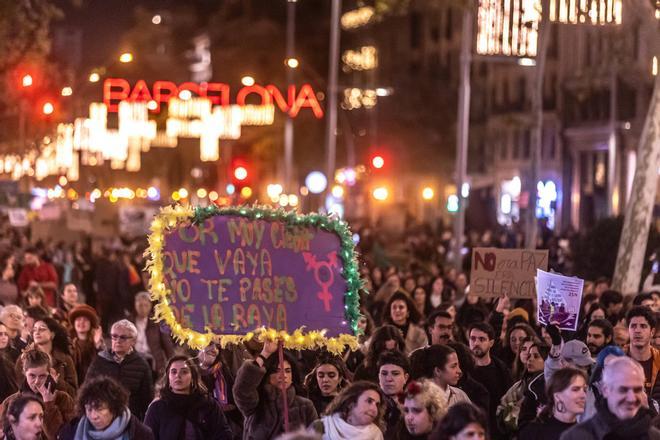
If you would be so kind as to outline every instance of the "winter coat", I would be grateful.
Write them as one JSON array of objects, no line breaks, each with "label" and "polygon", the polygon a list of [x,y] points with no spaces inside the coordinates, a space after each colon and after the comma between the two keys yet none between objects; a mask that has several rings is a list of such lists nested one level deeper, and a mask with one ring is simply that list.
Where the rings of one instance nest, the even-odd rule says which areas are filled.
[{"label": "winter coat", "polygon": [[73,339],[72,346],[72,357],[74,361],[78,379],[78,383],[83,383],[88,369],[94,359],[97,355],[98,351],[93,340],[89,339],[81,340],[76,337]]},{"label": "winter coat", "polygon": [[[72,419],[75,415],[74,410],[75,404],[72,398],[66,392],[55,390],[55,400],[45,403],[43,425],[45,437],[49,440],[56,440],[58,431],[61,427]],[[4,420],[5,413],[11,401],[17,398],[23,393],[27,393],[34,394],[25,381],[18,392],[8,397],[0,406],[0,420]]]},{"label": "winter coat", "polygon": [[[260,385],[266,374],[266,369],[257,365],[254,361],[246,361],[239,370],[233,388],[233,395],[239,409],[245,418],[243,440],[269,440],[284,432],[284,420],[282,404],[282,396],[278,389],[268,384]],[[312,402],[306,398],[296,395],[295,389],[292,385],[287,391],[289,426],[291,430],[301,427],[306,427],[318,418]]]},{"label": "winter coat", "polygon": [[[145,417],[144,423],[152,430],[155,440],[178,440],[182,438],[189,440],[232,440],[232,434],[225,417],[217,402],[200,393],[188,395],[177,395],[170,392],[161,391],[162,396],[150,404]],[[193,437],[187,436],[188,432],[194,432]]]},{"label": "winter coat", "polygon": [[656,440],[660,439],[660,431],[651,425],[652,418],[650,410],[644,407],[640,408],[637,414],[634,418],[621,421],[608,410],[606,402],[602,404],[598,406],[598,413],[587,421],[578,424],[565,432],[561,435],[560,440],[621,440],[625,439],[646,440]]},{"label": "winter coat", "polygon": [[[141,422],[135,415],[131,415],[130,421],[126,431],[128,434],[128,438],[132,440],[154,440],[154,436],[150,428]],[[76,418],[62,428],[57,436],[57,440],[74,440],[77,427],[80,421],[80,418]]]},{"label": "winter coat", "polygon": [[524,393],[518,418],[518,427],[522,428],[528,423],[537,418],[539,408],[546,404],[545,381],[544,373],[539,373],[535,378],[530,381]]},{"label": "winter coat", "polygon": [[92,362],[87,372],[86,381],[99,376],[103,375],[111,377],[120,382],[129,392],[129,408],[132,414],[141,420],[143,419],[147,408],[153,398],[154,394],[151,369],[147,362],[135,351],[130,353],[119,363],[114,357],[113,353],[109,351],[102,351]]}]

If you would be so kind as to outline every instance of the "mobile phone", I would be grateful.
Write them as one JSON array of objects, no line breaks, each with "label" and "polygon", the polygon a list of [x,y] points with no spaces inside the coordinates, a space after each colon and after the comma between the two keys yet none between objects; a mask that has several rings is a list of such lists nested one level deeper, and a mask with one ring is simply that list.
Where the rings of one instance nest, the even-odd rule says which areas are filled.
[{"label": "mobile phone", "polygon": [[52,393],[54,393],[55,392],[57,383],[56,382],[53,377],[49,374],[47,378],[45,383],[45,387]]}]

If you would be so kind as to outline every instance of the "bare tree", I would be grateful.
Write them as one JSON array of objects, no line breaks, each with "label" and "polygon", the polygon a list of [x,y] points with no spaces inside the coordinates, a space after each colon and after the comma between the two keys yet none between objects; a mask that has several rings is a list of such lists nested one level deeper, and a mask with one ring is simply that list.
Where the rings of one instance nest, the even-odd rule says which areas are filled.
[{"label": "bare tree", "polygon": [[[654,88],[645,122],[638,146],[636,169],[630,196],[626,209],[623,229],[619,245],[617,259],[613,281],[613,288],[625,294],[635,294],[639,288],[655,198],[658,178],[657,170],[660,163],[660,74],[655,79]],[[657,56],[659,52],[660,40],[659,24],[656,18],[653,4],[647,0],[629,1],[629,5],[641,14],[641,30],[652,49],[652,53]]]}]

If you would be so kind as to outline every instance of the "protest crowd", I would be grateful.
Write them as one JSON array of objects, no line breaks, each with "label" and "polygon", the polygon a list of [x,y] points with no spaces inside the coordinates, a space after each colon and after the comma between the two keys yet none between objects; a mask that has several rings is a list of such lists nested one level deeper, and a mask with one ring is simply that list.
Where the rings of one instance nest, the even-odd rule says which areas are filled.
[{"label": "protest crowd", "polygon": [[[576,331],[561,330],[555,323],[538,324],[536,298],[480,297],[470,292],[470,271],[449,265],[450,236],[411,233],[403,244],[403,257],[389,262],[373,230],[360,231],[360,271],[365,284],[361,302],[359,349],[336,357],[321,351],[285,351],[280,361],[277,343],[251,341],[222,348],[214,343],[197,352],[176,344],[165,327],[152,320],[154,306],[149,295],[143,243],[79,241],[72,245],[51,241],[31,241],[24,232],[5,225],[0,228],[0,415],[4,439],[188,439],[331,439],[371,440],[386,439],[516,439],[523,440],[660,439],[660,334],[657,330],[660,305],[660,278],[656,272],[646,273],[639,294],[629,297],[611,289],[609,279],[585,280]],[[550,250],[550,268],[570,275],[571,255],[551,236],[540,245]],[[520,247],[520,237],[470,234],[467,246]]]}]

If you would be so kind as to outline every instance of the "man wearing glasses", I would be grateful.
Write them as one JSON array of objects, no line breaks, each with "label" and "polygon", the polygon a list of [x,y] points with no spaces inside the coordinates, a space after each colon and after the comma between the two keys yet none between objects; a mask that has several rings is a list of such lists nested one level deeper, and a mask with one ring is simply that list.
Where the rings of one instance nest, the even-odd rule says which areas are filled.
[{"label": "man wearing glasses", "polygon": [[136,342],[137,330],[134,324],[124,319],[113,324],[111,328],[111,349],[100,352],[89,367],[85,381],[98,376],[105,375],[117,380],[129,391],[129,408],[132,414],[141,420],[143,419],[147,408],[154,395],[152,376],[149,364],[134,349]]}]

